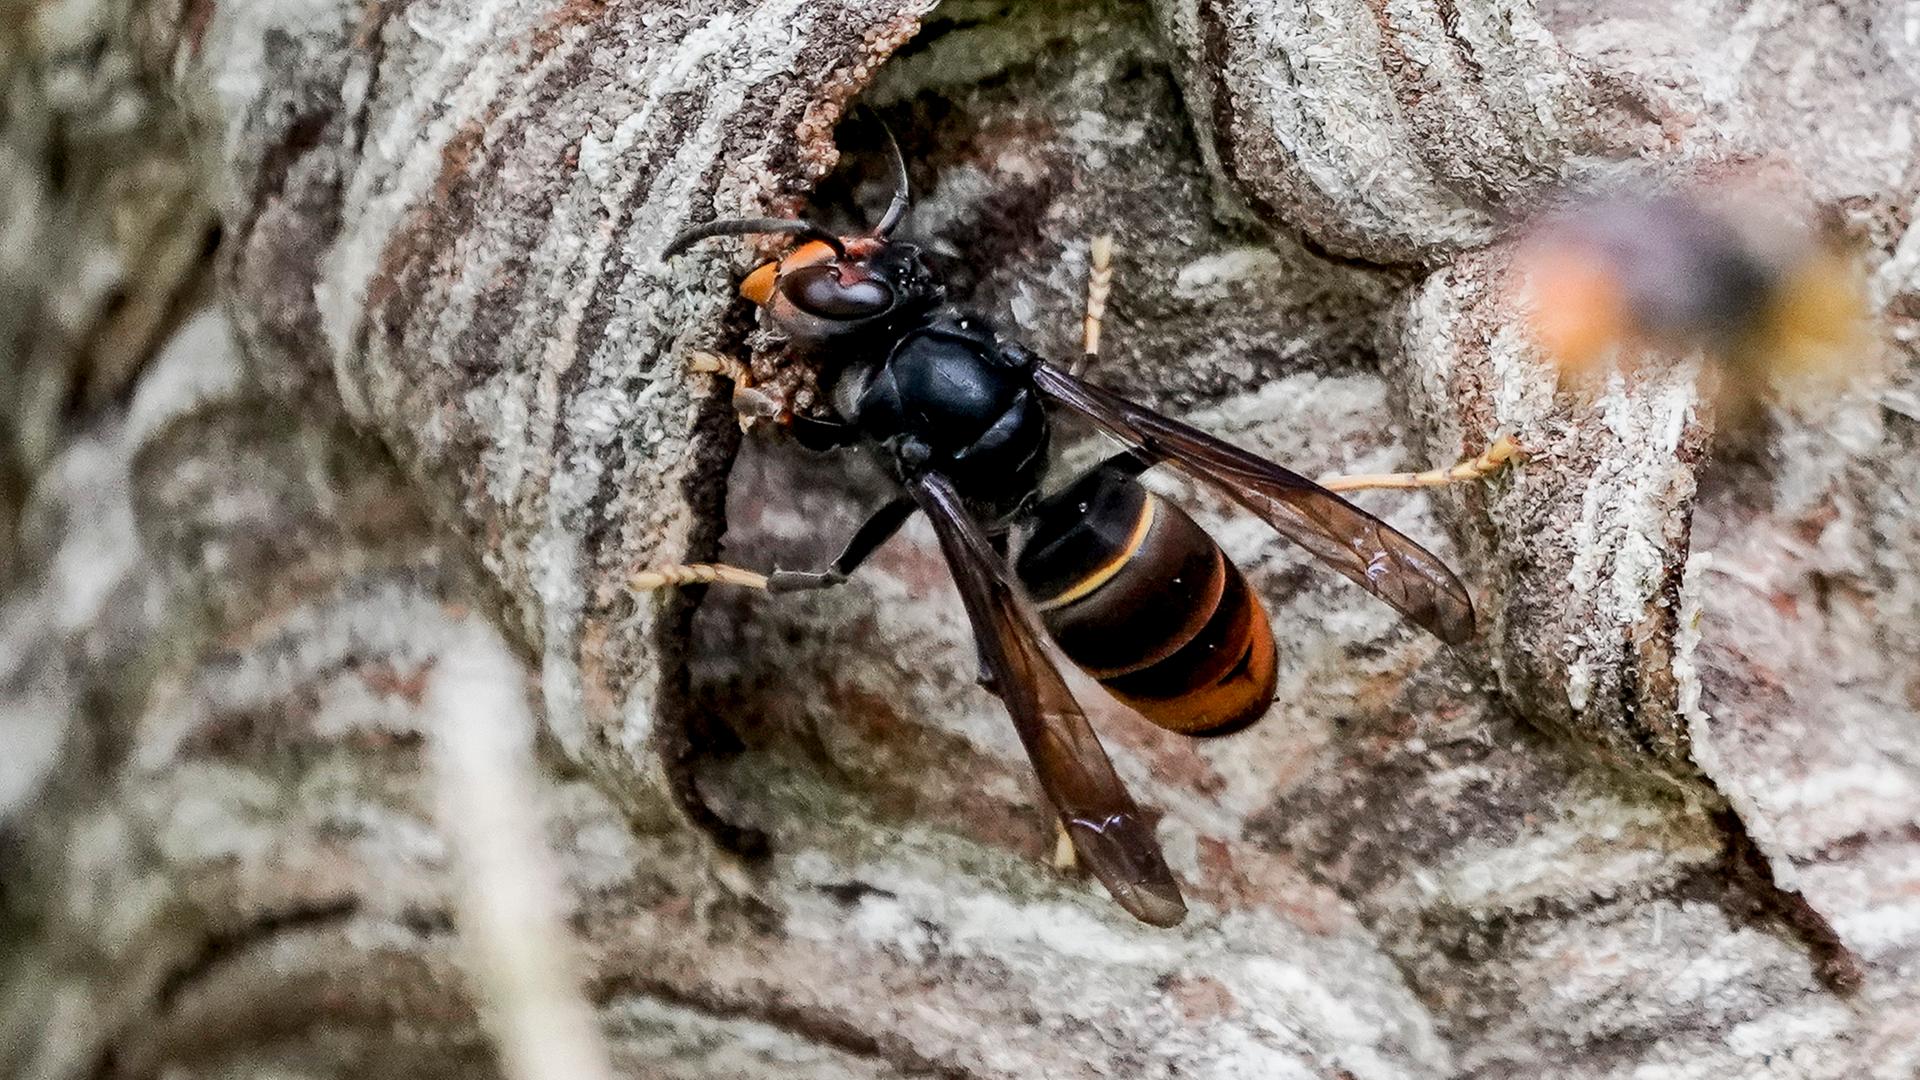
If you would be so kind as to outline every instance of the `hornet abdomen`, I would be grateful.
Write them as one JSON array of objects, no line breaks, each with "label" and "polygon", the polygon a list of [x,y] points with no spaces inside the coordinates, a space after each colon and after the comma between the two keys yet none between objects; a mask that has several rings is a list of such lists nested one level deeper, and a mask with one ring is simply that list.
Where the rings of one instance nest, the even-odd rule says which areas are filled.
[{"label": "hornet abdomen", "polygon": [[1178,507],[1152,493],[1122,469],[1102,467],[1039,505],[1034,530],[1016,563],[1016,572],[1062,651],[1117,698],[1159,726],[1191,736],[1224,735],[1245,727],[1263,715],[1275,696],[1277,655],[1266,613],[1243,576],[1206,532]]}]

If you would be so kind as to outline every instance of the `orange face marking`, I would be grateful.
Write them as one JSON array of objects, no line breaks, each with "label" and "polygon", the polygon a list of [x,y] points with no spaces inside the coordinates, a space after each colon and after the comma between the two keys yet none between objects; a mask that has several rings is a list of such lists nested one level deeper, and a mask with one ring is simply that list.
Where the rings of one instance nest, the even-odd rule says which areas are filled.
[{"label": "orange face marking", "polygon": [[779,268],[782,273],[789,272],[796,269],[829,261],[835,257],[833,249],[823,241],[815,240],[800,245],[780,261]]},{"label": "orange face marking", "polygon": [[783,274],[802,267],[827,262],[835,257],[833,249],[824,242],[815,240],[804,243],[779,260],[760,265],[741,282],[739,289],[741,295],[756,305],[765,306],[773,297],[778,278]]},{"label": "orange face marking", "polygon": [[741,295],[757,305],[765,305],[771,297],[779,268],[776,262],[768,262],[758,267],[741,282],[739,289]]}]

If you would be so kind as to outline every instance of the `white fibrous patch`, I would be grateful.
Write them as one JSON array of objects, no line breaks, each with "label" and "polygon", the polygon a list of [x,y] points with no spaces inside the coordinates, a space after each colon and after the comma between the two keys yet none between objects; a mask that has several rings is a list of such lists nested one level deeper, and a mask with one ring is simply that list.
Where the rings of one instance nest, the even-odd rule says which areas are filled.
[{"label": "white fibrous patch", "polygon": [[[1455,316],[1457,309],[1451,293],[1456,273],[1449,267],[1443,267],[1430,275],[1423,287],[1412,293],[1402,317],[1401,339],[1405,344],[1404,352],[1412,361],[1412,375],[1418,382],[1421,394],[1429,402],[1440,403],[1448,400],[1455,357],[1458,351]],[[1506,381],[1502,378],[1499,389],[1504,390]],[[1499,359],[1497,355],[1494,359],[1497,374]]]},{"label": "white fibrous patch", "polygon": [[1834,928],[1851,949],[1871,955],[1890,949],[1896,949],[1905,952],[1914,940],[1920,940],[1920,901],[1909,900],[1869,907],[1862,910],[1830,917]]},{"label": "white fibrous patch", "polygon": [[542,604],[542,633],[545,644],[541,670],[547,723],[558,734],[577,730],[581,698],[572,632],[577,622],[579,599],[577,576],[580,572],[578,540],[566,532],[549,528],[531,540],[528,561],[534,589]]},{"label": "white fibrous patch", "polygon": [[[621,703],[620,742],[629,751],[631,761],[651,761],[651,752],[645,749],[658,720],[651,707],[658,691],[657,676],[648,669],[641,669],[643,677],[628,687],[627,698]],[[665,552],[685,551],[689,524],[683,516],[660,524],[657,550]],[[570,623],[577,622],[577,610],[569,619]],[[575,705],[579,705],[576,682]],[[578,671],[574,667],[573,676],[577,681]],[[549,647],[548,656],[558,650]]]},{"label": "white fibrous patch", "polygon": [[662,394],[659,383],[649,382],[636,395],[610,385],[584,389],[571,400],[566,425],[578,444],[588,447],[600,447],[612,442],[638,418],[643,418],[652,440],[659,438],[659,419],[647,407]]},{"label": "white fibrous patch", "polygon": [[1662,844],[1645,843],[1644,838],[1669,830],[1674,822],[1664,806],[1624,803],[1602,796],[1567,804],[1558,819],[1534,824],[1530,834],[1501,844],[1472,843],[1453,851],[1446,866],[1434,868],[1436,887],[1451,903],[1469,911],[1521,910],[1538,900],[1580,896],[1611,897],[1639,884],[1665,880],[1678,867],[1716,858],[1721,845],[1705,828],[1693,836],[1670,837]]},{"label": "white fibrous patch", "polygon": [[545,816],[555,824],[565,823],[569,830],[568,838],[559,845],[573,893],[613,890],[632,881],[645,853],[630,824],[609,796],[590,781],[560,781],[542,793],[552,799]]},{"label": "white fibrous patch", "polygon": [[126,436],[132,446],[143,445],[169,422],[206,404],[232,395],[239,388],[242,372],[239,353],[230,322],[218,308],[208,308],[197,314],[175,332],[142,373],[128,411]]},{"label": "white fibrous patch", "polygon": [[[109,434],[108,439],[77,439],[40,481],[44,488],[61,490],[68,517],[44,587],[55,625],[76,635],[97,622],[101,612],[140,561],[142,549],[133,512],[128,453],[138,443]],[[28,625],[21,630],[35,632],[45,628]]]},{"label": "white fibrous patch", "polygon": [[1729,1049],[1746,1060],[1757,1060],[1794,1051],[1807,1046],[1830,1046],[1845,1041],[1847,1032],[1856,1021],[1852,1011],[1841,1001],[1804,1003],[1800,1009],[1769,1012],[1761,1018],[1737,1024],[1726,1033],[1725,1040]]},{"label": "white fibrous patch", "polygon": [[[1870,762],[1817,770],[1795,779],[1784,775],[1768,778],[1756,787],[1765,793],[1767,805],[1780,815],[1817,812],[1841,805],[1853,804],[1910,806],[1920,801],[1912,774],[1889,768],[1880,760]],[[1858,729],[1861,725],[1849,725],[1836,716],[1833,721],[1837,727]]]},{"label": "white fibrous patch", "polygon": [[1601,420],[1625,453],[1606,455],[1582,492],[1581,512],[1572,529],[1573,562],[1567,577],[1572,596],[1594,605],[1593,617],[1569,664],[1567,698],[1577,712],[1585,707],[1592,685],[1594,657],[1617,649],[1615,630],[1634,625],[1643,617],[1664,576],[1669,543],[1667,536],[1677,483],[1687,480],[1675,456],[1696,407],[1698,356],[1629,395],[1623,374],[1612,373],[1599,407]]},{"label": "white fibrous patch", "polygon": [[1324,980],[1304,970],[1300,966],[1255,956],[1244,962],[1244,974],[1249,988],[1258,990],[1256,1001],[1287,1002],[1290,1012],[1301,1018],[1314,1031],[1340,1040],[1363,1044],[1377,1041],[1382,1033],[1376,1018],[1367,1016],[1329,991]]},{"label": "white fibrous patch", "polygon": [[1117,122],[1102,110],[1080,110],[1063,132],[1089,170],[1104,169],[1111,161],[1109,149],[1135,147],[1146,138],[1146,124],[1137,121]]},{"label": "white fibrous patch", "polygon": [[1016,285],[1014,294],[1008,303],[1008,309],[1015,323],[1025,332],[1032,333],[1037,329],[1035,319],[1038,306],[1034,298],[1032,287],[1024,281]]},{"label": "white fibrous patch", "polygon": [[1527,330],[1511,325],[1504,325],[1494,333],[1488,352],[1491,367],[1495,376],[1493,400],[1497,425],[1503,432],[1523,431],[1534,426],[1552,412],[1555,376],[1549,368],[1534,357],[1534,347]]},{"label": "white fibrous patch", "polygon": [[1676,681],[1677,712],[1687,725],[1694,761],[1711,776],[1715,773],[1714,765],[1703,759],[1703,754],[1712,755],[1711,718],[1702,706],[1702,688],[1699,651],[1702,640],[1701,627],[1705,606],[1705,582],[1713,567],[1713,556],[1707,552],[1695,552],[1690,555],[1683,569],[1671,670]]},{"label": "white fibrous patch", "polygon": [[481,451],[481,463],[488,495],[497,505],[512,506],[528,465],[527,453],[530,417],[527,407],[527,397],[515,386],[528,381],[524,375],[482,382],[468,392],[466,406],[470,415],[490,417],[489,444]]},{"label": "white fibrous patch", "polygon": [[73,695],[63,673],[49,665],[34,671],[35,657],[20,655],[24,628],[36,626],[35,616],[44,617],[37,604],[23,601],[0,606],[0,667],[0,676],[10,688],[0,699],[0,729],[7,741],[7,753],[0,757],[0,823],[4,823],[16,811],[33,806],[33,796],[58,759],[74,708]]},{"label": "white fibrous patch", "polygon": [[1177,273],[1172,291],[1175,296],[1190,300],[1227,298],[1233,286],[1244,283],[1260,284],[1280,276],[1284,271],[1284,263],[1270,246],[1242,246],[1228,249],[1199,258],[1181,267]]},{"label": "white fibrous patch", "polygon": [[950,925],[952,945],[958,951],[973,955],[1004,956],[1016,951],[1006,948],[1004,943],[1017,942],[1030,947],[1053,962],[1061,961],[1132,966],[1165,966],[1179,955],[1176,942],[1144,939],[1117,927],[1114,921],[1097,918],[1081,906],[1044,902],[1021,904],[997,893],[983,892],[961,898]]},{"label": "white fibrous patch", "polygon": [[1566,687],[1566,693],[1569,706],[1575,713],[1584,711],[1589,704],[1592,687],[1593,674],[1591,665],[1583,656],[1569,663]]},{"label": "white fibrous patch", "polygon": [[1613,581],[1617,620],[1624,624],[1637,620],[1664,576],[1671,483],[1677,466],[1675,458],[1686,425],[1692,419],[1697,396],[1694,384],[1698,362],[1687,365],[1654,401],[1643,407],[1650,413],[1645,422],[1654,437],[1640,440],[1634,475],[1643,480],[1625,493],[1631,501],[1620,516],[1627,531],[1616,559]]}]

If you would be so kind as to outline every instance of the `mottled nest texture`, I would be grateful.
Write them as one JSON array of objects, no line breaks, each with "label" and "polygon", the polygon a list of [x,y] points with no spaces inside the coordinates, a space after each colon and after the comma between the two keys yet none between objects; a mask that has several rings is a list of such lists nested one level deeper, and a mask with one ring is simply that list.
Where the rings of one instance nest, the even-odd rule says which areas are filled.
[{"label": "mottled nest texture", "polygon": [[[1914,12],[1893,0],[1663,4],[1590,0],[1110,0],[1082,5],[954,0],[89,0],[11,4],[0,40],[0,343],[0,743],[0,1077],[483,1076],[502,1069],[500,1006],[475,978],[435,746],[519,724],[538,769],[523,818],[545,835],[583,988],[617,1074],[652,1077],[1915,1077],[1920,1063],[1920,281]],[[811,565],[888,494],[870,461],[815,458],[766,431],[741,439],[725,382],[686,369],[697,351],[749,358],[771,387],[798,387],[730,287],[764,250],[727,240],[663,265],[665,240],[708,216],[807,211],[844,223],[879,205],[873,126],[840,120],[858,97],[900,133],[919,200],[908,230],[944,261],[956,294],[1043,355],[1074,350],[1091,234],[1112,233],[1119,257],[1099,380],[1309,474],[1444,464],[1512,432],[1534,455],[1489,483],[1359,499],[1457,566],[1482,607],[1478,639],[1446,649],[1249,520],[1167,480],[1266,596],[1281,647],[1280,698],[1263,724],[1219,742],[1168,736],[1076,681],[1120,771],[1148,806],[1194,912],[1174,931],[1135,924],[1090,881],[1053,867],[1050,818],[1000,705],[975,683],[974,649],[930,530],[916,523],[834,594],[629,593],[633,571],[688,559]],[[1572,190],[1733,179],[1835,222],[1866,254],[1875,337],[1858,386],[1726,424],[1691,357],[1565,387],[1525,333],[1512,297],[1510,223]]]}]

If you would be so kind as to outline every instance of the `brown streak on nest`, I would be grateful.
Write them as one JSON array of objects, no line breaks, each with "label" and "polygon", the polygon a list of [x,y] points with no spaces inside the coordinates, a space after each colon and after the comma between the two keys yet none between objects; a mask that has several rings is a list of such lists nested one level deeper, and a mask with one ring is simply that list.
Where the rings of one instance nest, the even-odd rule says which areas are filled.
[{"label": "brown streak on nest", "polygon": [[1388,0],[1363,0],[1370,12],[1377,28],[1382,75],[1395,87],[1395,98],[1409,113],[1418,108],[1426,93],[1421,77],[1426,73],[1425,65],[1414,62],[1408,55],[1401,41],[1402,33],[1400,28],[1394,24]]},{"label": "brown streak on nest", "polygon": [[1725,838],[1720,880],[1725,883],[1721,901],[1731,916],[1739,912],[1738,899],[1743,897],[1755,919],[1766,919],[1789,931],[1809,950],[1815,974],[1831,993],[1851,995],[1862,987],[1866,975],[1860,958],[1847,946],[1829,920],[1799,891],[1779,884],[1767,855],[1754,842],[1743,819],[1729,808],[1714,812],[1714,822]]},{"label": "brown streak on nest", "polygon": [[375,319],[385,330],[390,345],[396,348],[417,302],[422,299],[423,278],[442,265],[458,236],[471,224],[473,207],[464,190],[494,114],[491,110],[484,116],[465,122],[441,149],[441,166],[434,183],[432,201],[411,211],[407,219],[383,245],[377,267],[368,282],[357,340],[358,349],[363,352]]},{"label": "brown streak on nest", "polygon": [[190,57],[195,60],[200,59],[206,34],[210,27],[218,7],[219,0],[188,0],[181,13],[182,33],[181,39],[188,47]]},{"label": "brown streak on nest", "polygon": [[339,926],[354,916],[359,909],[360,901],[351,895],[291,905],[260,915],[247,924],[225,931],[216,931],[206,938],[195,955],[169,973],[156,994],[156,1011],[167,1011],[183,990],[206,977],[227,959],[257,945],[266,944],[284,934]]},{"label": "brown streak on nest", "polygon": [[297,116],[281,131],[262,161],[246,212],[248,216],[238,231],[242,236],[251,235],[255,223],[268,206],[287,193],[287,184],[294,166],[309,154],[321,147],[337,116],[336,111],[332,107],[314,110]]},{"label": "brown streak on nest", "polygon": [[404,666],[392,660],[365,664],[359,667],[357,673],[361,681],[369,690],[382,697],[396,697],[411,706],[418,707],[423,700],[427,682],[437,662],[430,657],[416,664]]},{"label": "brown streak on nest", "polygon": [[[1663,566],[1660,582],[1644,609],[1642,620],[1632,628],[1629,669],[1639,671],[1633,708],[1624,710],[1645,733],[1649,752],[1661,756],[1674,756],[1699,768],[1692,760],[1691,737],[1681,712],[1679,681],[1673,669],[1677,654],[1676,641],[1680,631],[1681,594],[1691,545],[1693,499],[1689,498],[1680,512],[1679,536],[1671,547]],[[1623,677],[1623,695],[1628,681]]]},{"label": "brown streak on nest", "polygon": [[877,1036],[826,1008],[786,999],[777,987],[764,987],[765,998],[759,1001],[715,987],[702,988],[696,980],[677,981],[665,976],[628,971],[603,976],[588,985],[588,999],[603,1007],[623,997],[637,996],[727,1021],[748,1020],[776,1028],[805,1042],[893,1067],[901,1076],[937,1078],[941,1080],[970,1080],[977,1075],[964,1067],[924,1056],[899,1036]]},{"label": "brown streak on nest", "polygon": [[1920,845],[1920,822],[1909,822],[1885,829],[1856,831],[1827,841],[1795,861],[1805,864],[1835,862],[1850,858],[1878,843],[1894,842]]},{"label": "brown streak on nest", "polygon": [[1434,0],[1434,5],[1443,31],[1454,48],[1456,56],[1462,67],[1476,83],[1484,81],[1485,72],[1475,53],[1474,49],[1461,33],[1459,27],[1460,20],[1457,0]]},{"label": "brown streak on nest", "polygon": [[546,55],[559,45],[569,30],[598,21],[606,12],[609,0],[564,0],[561,6],[549,15],[548,19],[535,31],[531,40],[532,54],[536,60]]}]

